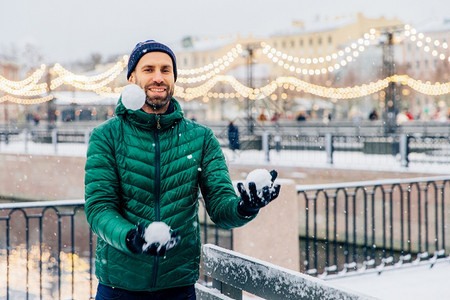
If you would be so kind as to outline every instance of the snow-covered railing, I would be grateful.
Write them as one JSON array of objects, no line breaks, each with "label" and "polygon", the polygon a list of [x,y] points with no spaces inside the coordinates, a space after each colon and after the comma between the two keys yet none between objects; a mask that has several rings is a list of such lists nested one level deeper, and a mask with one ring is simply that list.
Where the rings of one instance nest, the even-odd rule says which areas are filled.
[{"label": "snow-covered railing", "polygon": [[316,278],[287,269],[210,244],[207,244],[202,247],[203,273],[212,278],[212,288],[200,287],[197,283],[197,295],[199,299],[242,299],[242,292],[245,291],[259,297],[266,299],[367,299],[373,299],[372,297],[348,290],[342,289],[320,279]]}]

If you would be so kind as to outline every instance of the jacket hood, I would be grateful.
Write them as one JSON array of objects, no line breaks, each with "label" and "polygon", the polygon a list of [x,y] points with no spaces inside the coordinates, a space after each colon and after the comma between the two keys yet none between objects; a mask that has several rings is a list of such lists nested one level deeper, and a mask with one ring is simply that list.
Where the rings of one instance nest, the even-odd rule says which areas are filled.
[{"label": "jacket hood", "polygon": [[176,99],[172,97],[171,100],[174,106],[174,111],[170,113],[166,114],[150,114],[145,112],[141,110],[134,110],[128,109],[122,104],[122,96],[118,99],[118,103],[115,112],[118,117],[121,118],[127,119],[134,124],[139,127],[148,129],[152,129],[157,128],[158,122],[160,126],[163,129],[170,127],[175,123],[182,119],[183,119],[183,113],[180,105]]}]

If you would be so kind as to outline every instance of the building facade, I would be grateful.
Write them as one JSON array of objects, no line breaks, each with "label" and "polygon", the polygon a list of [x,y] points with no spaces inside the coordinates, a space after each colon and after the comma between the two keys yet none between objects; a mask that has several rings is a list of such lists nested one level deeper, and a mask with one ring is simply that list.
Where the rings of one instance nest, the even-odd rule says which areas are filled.
[{"label": "building facade", "polygon": [[[325,87],[344,87],[365,84],[380,77],[382,63],[382,50],[368,36],[373,36],[384,28],[403,26],[402,22],[396,19],[389,20],[384,18],[371,19],[359,14],[349,18],[337,18],[330,20],[318,20],[312,23],[293,22],[291,28],[266,37],[245,37],[239,36],[210,40],[188,39],[180,48],[176,49],[179,68],[183,69],[181,77],[176,83],[180,90],[200,91],[185,97],[185,93],[178,93],[178,97],[188,100],[208,102],[210,111],[204,113],[202,117],[213,119],[233,119],[237,117],[257,118],[263,112],[269,120],[274,115],[290,118],[295,118],[299,108],[296,102],[307,99],[310,103],[307,114],[322,118],[324,113],[329,115],[336,114],[340,117],[348,117],[347,113],[353,104],[368,112],[377,101],[376,97],[368,96],[361,100],[348,100],[326,99],[306,93],[302,89],[285,85],[277,88],[270,93],[264,92],[251,101],[245,95],[245,89],[227,81],[218,82],[205,93],[203,88],[199,88],[215,75],[224,74],[232,76],[243,85],[253,88],[263,87],[280,77],[295,77],[305,82]],[[316,105],[324,100],[333,101],[334,111]]]}]

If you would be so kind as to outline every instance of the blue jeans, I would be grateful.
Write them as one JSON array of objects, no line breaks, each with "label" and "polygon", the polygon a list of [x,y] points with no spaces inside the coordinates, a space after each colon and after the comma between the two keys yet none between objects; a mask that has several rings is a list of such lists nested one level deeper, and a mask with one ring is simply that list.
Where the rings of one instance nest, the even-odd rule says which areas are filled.
[{"label": "blue jeans", "polygon": [[95,300],[162,300],[196,300],[195,288],[194,285],[182,287],[173,288],[154,292],[138,291],[130,291],[118,288],[110,287],[99,283],[97,290],[97,294]]}]

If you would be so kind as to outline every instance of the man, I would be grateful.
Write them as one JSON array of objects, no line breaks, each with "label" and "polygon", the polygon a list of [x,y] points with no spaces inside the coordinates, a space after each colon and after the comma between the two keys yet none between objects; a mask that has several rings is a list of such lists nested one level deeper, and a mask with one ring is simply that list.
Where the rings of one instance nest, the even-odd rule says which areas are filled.
[{"label": "man", "polygon": [[[241,183],[237,186],[242,197],[236,195],[218,142],[210,129],[184,118],[179,103],[172,97],[177,76],[176,59],[172,50],[163,44],[150,40],[136,45],[130,56],[127,77],[130,83],[138,85],[145,93],[145,102],[141,109],[134,110],[125,106],[124,93],[119,100],[115,117],[96,127],[92,133],[87,154],[85,182],[86,216],[89,224],[98,237],[96,253],[96,275],[99,281],[96,299],[195,299],[194,285],[198,278],[201,246],[198,215],[198,195],[201,190],[210,219],[223,228],[231,228],[244,225],[255,217],[259,209],[277,197],[280,189],[279,185],[273,186],[277,173],[272,171],[272,187],[266,186],[259,196],[254,184],[250,183],[248,193]],[[168,239],[163,242],[150,241],[148,236],[160,233],[152,231],[152,224],[167,224],[171,229]]]},{"label": "man", "polygon": [[238,127],[234,125],[233,121],[230,121],[229,125],[228,126],[228,132],[229,146],[232,151],[238,150],[240,149],[239,138],[239,132]]}]

